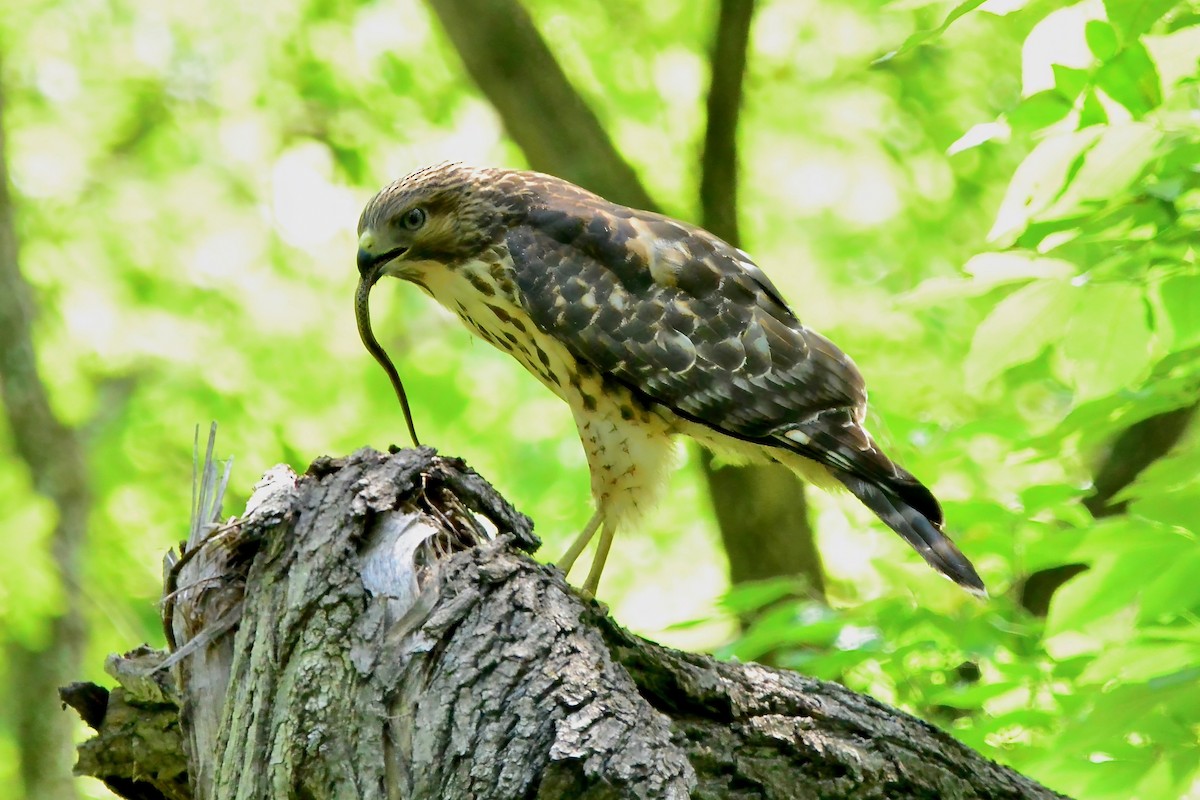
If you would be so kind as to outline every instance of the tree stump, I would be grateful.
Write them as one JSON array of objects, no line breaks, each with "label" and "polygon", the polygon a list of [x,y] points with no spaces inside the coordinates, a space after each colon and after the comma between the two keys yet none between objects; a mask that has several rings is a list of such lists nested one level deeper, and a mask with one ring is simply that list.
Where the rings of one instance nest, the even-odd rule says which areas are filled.
[{"label": "tree stump", "polygon": [[319,458],[303,477],[277,467],[257,487],[244,515],[210,531],[197,525],[181,561],[172,567],[165,612],[173,653],[142,648],[108,662],[117,690],[75,684],[63,696],[99,733],[80,747],[79,773],[101,778],[123,797],[213,800],[280,798],[890,798],[1047,798],[1060,796],[975,753],[942,731],[838,685],[752,664],[727,663],[662,647],[621,630],[596,601],[581,598],[557,570],[526,555],[538,546],[530,523],[461,462],[423,448],[386,455],[367,449],[341,459]]}]

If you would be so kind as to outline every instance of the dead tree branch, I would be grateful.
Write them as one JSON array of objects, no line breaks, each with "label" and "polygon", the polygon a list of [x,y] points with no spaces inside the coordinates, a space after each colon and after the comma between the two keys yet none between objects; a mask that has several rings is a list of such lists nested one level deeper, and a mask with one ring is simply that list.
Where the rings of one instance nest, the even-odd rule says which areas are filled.
[{"label": "dead tree branch", "polygon": [[[422,448],[387,456],[367,449],[344,459],[322,459],[302,478],[279,469],[259,485],[243,518],[216,531],[180,572],[174,619],[178,655],[139,651],[109,666],[123,687],[110,693],[75,686],[71,695],[100,735],[82,749],[81,767],[128,797],[201,798],[545,798],[1050,798],[1055,794],[985,759],[931,726],[839,686],[752,664],[729,664],[660,647],[618,628],[594,601],[583,601],[557,571],[519,552],[537,546],[528,523],[461,463]],[[179,769],[185,761],[191,785],[185,792]]]}]

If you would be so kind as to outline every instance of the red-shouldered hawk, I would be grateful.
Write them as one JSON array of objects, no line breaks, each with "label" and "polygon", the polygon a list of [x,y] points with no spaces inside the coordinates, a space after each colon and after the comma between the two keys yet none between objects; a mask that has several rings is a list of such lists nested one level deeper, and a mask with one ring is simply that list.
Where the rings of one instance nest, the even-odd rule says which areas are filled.
[{"label": "red-shouldered hawk", "polygon": [[774,286],[745,253],[700,228],[658,214],[622,207],[552,175],[450,164],[421,169],[387,186],[367,204],[359,223],[358,268],[366,289],[385,275],[413,282],[461,319],[478,336],[510,354],[570,406],[587,454],[596,512],[558,565],[567,572],[598,529],[602,534],[584,589],[594,594],[616,529],[632,523],[659,498],[672,460],[674,435],[683,434],[737,460],[779,462],[817,485],[843,485],[942,573],[969,591],[983,596],[985,587],[969,561],[942,532],[943,512],[930,490],[884,454],[863,426],[867,397],[862,376],[850,358],[827,339],[802,325]]}]

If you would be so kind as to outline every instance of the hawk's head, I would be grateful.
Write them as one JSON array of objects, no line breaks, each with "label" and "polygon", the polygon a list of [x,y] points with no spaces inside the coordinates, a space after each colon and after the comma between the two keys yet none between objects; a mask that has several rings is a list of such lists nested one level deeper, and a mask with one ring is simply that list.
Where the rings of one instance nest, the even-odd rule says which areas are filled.
[{"label": "hawk's head", "polygon": [[416,277],[421,270],[432,265],[451,265],[465,261],[477,255],[500,238],[520,206],[521,192],[513,192],[508,179],[513,173],[503,170],[473,167],[459,163],[444,163],[416,171],[384,188],[366,206],[359,220],[358,268],[363,281],[372,285],[385,274],[401,278]]}]

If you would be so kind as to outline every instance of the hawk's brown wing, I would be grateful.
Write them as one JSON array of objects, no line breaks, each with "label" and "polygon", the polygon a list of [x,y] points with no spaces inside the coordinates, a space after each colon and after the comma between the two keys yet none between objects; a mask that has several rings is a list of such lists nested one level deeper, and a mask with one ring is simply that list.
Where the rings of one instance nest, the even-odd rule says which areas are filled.
[{"label": "hawk's brown wing", "polygon": [[564,343],[577,358],[681,415],[733,437],[789,448],[827,464],[867,478],[895,480],[895,466],[878,451],[858,423],[866,398],[862,377],[850,359],[825,338],[801,325],[757,267],[740,251],[704,231],[655,214],[634,211],[586,196],[584,208],[558,203],[530,211],[525,222],[506,236],[519,287],[535,324]]}]

